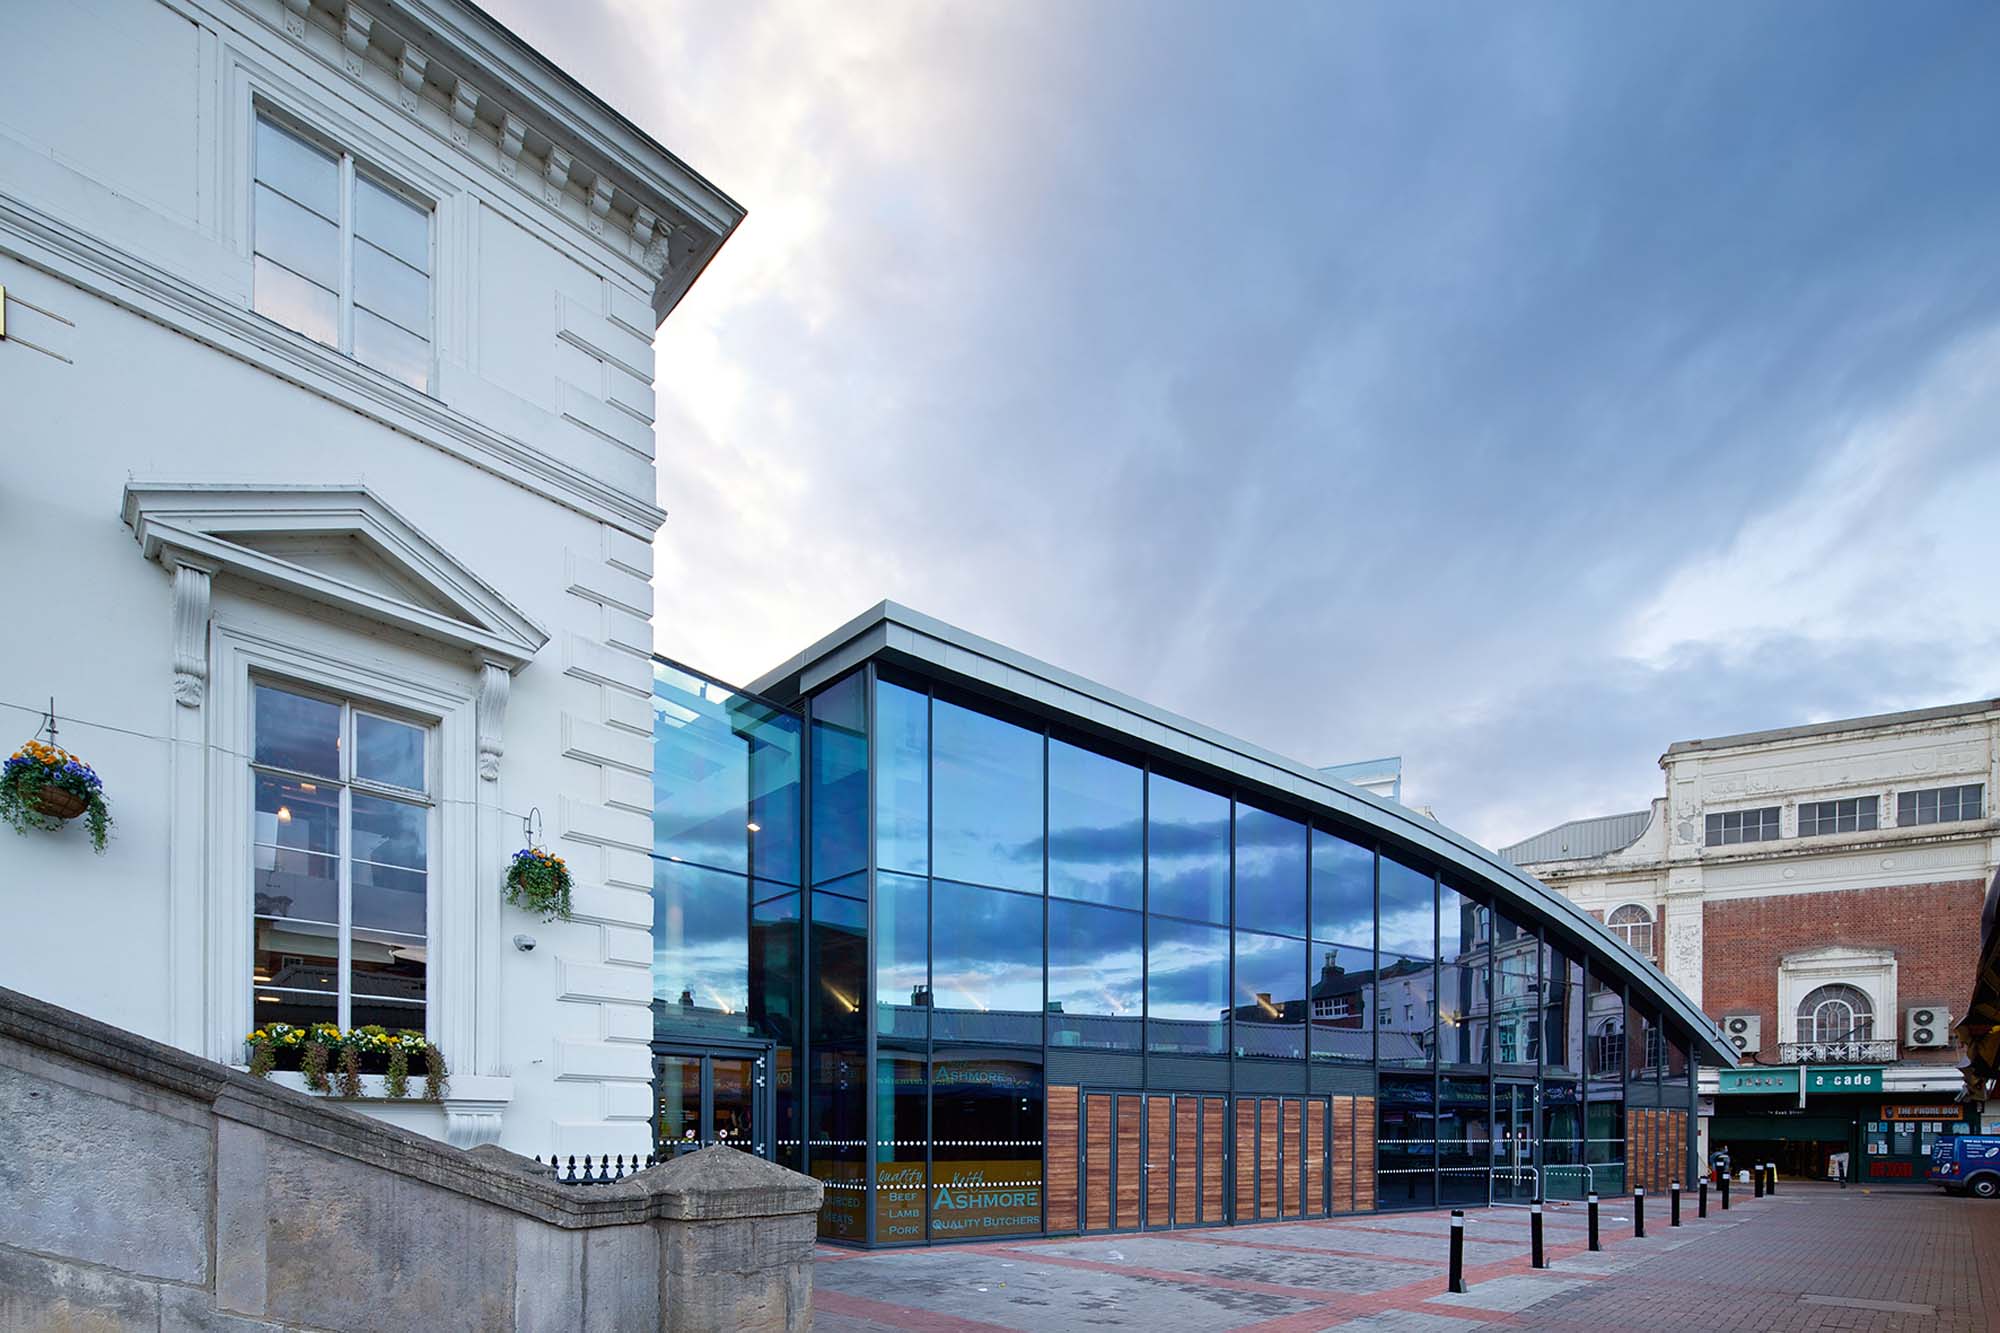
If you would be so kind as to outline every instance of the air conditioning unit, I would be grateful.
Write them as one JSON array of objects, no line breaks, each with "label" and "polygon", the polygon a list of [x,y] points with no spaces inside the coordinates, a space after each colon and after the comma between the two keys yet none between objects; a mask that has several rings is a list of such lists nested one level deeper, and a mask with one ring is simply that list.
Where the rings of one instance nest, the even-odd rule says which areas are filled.
[{"label": "air conditioning unit", "polygon": [[1756,1015],[1732,1015],[1723,1017],[1721,1024],[1722,1032],[1739,1054],[1754,1054],[1759,1052],[1761,1043],[1761,1017]]},{"label": "air conditioning unit", "polygon": [[1941,1007],[1911,1007],[1905,1011],[1905,1031],[1904,1046],[1911,1048],[1928,1048],[1949,1046],[1952,1042],[1950,1031],[1952,1020],[1951,1015]]}]

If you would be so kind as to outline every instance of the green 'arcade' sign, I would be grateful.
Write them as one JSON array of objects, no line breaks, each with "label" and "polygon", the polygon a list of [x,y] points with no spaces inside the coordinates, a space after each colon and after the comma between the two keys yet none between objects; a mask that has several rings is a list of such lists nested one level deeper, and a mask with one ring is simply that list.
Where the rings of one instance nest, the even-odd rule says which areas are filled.
[{"label": "green 'arcade' sign", "polygon": [[1883,1067],[1853,1067],[1831,1066],[1827,1067],[1810,1067],[1805,1070],[1807,1092],[1847,1092],[1880,1093],[1883,1088]]}]

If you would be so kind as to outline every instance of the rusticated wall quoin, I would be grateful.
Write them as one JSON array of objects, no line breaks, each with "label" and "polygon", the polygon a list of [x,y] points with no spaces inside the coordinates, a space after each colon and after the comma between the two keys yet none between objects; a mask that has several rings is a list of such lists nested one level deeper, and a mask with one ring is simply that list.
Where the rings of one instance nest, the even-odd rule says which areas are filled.
[{"label": "rusticated wall quoin", "polygon": [[[0,988],[0,1159],[10,1163],[10,1189],[0,1193],[0,1328],[156,1329],[163,1327],[480,1330],[553,1328],[794,1333],[812,1325],[811,1258],[821,1185],[767,1161],[719,1145],[606,1186],[558,1186],[539,1166],[492,1146],[463,1151]],[[368,1265],[327,1282],[328,1253],[366,1254]]]}]

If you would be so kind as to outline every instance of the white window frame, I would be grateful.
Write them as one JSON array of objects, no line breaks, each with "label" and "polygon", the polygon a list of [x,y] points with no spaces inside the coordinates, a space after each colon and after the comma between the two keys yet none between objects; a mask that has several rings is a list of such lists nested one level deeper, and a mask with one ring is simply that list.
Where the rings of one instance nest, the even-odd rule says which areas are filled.
[{"label": "white window frame", "polygon": [[206,924],[208,957],[218,961],[207,969],[207,1041],[210,1057],[237,1064],[243,1057],[243,1036],[254,1026],[251,974],[254,953],[253,801],[254,683],[289,681],[309,692],[350,699],[397,716],[424,720],[434,728],[436,766],[430,789],[435,808],[427,901],[426,1029],[455,1063],[472,1058],[476,1015],[478,799],[476,686],[469,672],[462,678],[364,653],[370,641],[301,634],[288,622],[217,611],[211,631],[212,664],[206,713],[211,753],[229,757],[209,764],[206,847],[210,848]]},{"label": "white window frame", "polygon": [[[1624,902],[1608,911],[1605,918],[1606,929],[1643,957],[1649,959],[1655,958],[1654,941],[1657,922],[1654,912],[1644,904],[1633,902]],[[1643,920],[1620,922],[1615,920],[1618,914],[1630,910],[1643,914]],[[1643,927],[1645,943],[1642,947],[1632,936]]]},{"label": "white window frame", "polygon": [[[1796,812],[1797,837],[1822,837],[1880,831],[1882,798],[1877,794],[1799,802]],[[1851,827],[1841,827],[1844,822]]]},{"label": "white window frame", "polygon": [[1867,996],[1873,1004],[1877,1034],[1874,1040],[1898,1039],[1901,1034],[1881,1029],[1884,1021],[1898,1015],[1898,963],[1893,950],[1832,946],[1786,956],[1780,963],[1777,981],[1777,1014],[1781,1044],[1790,1044],[1797,1033],[1797,1015],[1805,995],[1825,984],[1841,983],[1853,986]]},{"label": "white window frame", "polygon": [[[249,306],[251,313],[411,390],[432,397],[436,396],[439,361],[439,199],[411,185],[406,176],[373,160],[262,94],[251,95],[243,155],[243,247],[253,266]],[[255,199],[259,179],[256,159],[257,121],[268,119],[276,126],[335,158],[338,166],[339,208],[340,285],[337,293],[336,342],[330,345],[256,310],[254,268],[256,253]],[[420,388],[359,360],[354,354],[354,194],[356,173],[427,213],[427,360],[424,386]]]},{"label": "white window frame", "polygon": [[[439,806],[434,793],[438,772],[438,737],[436,719],[384,706],[374,700],[334,692],[317,683],[253,672],[247,683],[253,714],[251,747],[244,758],[252,771],[252,841],[250,853],[255,858],[255,774],[335,785],[339,792],[339,846],[335,855],[338,879],[336,954],[335,1022],[344,1032],[352,1027],[353,906],[352,795],[369,795],[426,810],[425,923],[425,1003],[421,1011],[409,1009],[416,1022],[394,1025],[398,1028],[420,1028],[435,1039],[430,1027],[431,959]],[[254,699],[259,686],[334,705],[340,709],[340,775],[309,774],[259,762],[255,756]],[[425,786],[420,791],[362,778],[353,769],[357,753],[356,718],[362,714],[422,729],[424,734]],[[251,980],[253,1025],[261,1025],[254,965],[256,905],[253,863],[252,905],[253,961]]]},{"label": "white window frame", "polygon": [[[1802,1044],[1854,1042],[1875,1040],[1876,1016],[1872,1008],[1872,999],[1865,990],[1844,982],[1824,982],[1810,990],[1800,999],[1798,1007],[1792,1017],[1796,1042]],[[1832,1005],[1839,1005],[1848,1011],[1850,1021],[1847,1030],[1821,1036],[1820,1015]],[[1838,986],[1858,997],[1859,1005],[1843,996],[1829,996],[1819,1001],[1808,1014],[1806,1004],[1821,993]],[[1868,1029],[1865,1034],[1853,1031],[1865,1017]],[[1865,1014],[1860,1011],[1860,1006],[1869,1006]],[[1805,1029],[1810,1022],[1811,1032]]]}]

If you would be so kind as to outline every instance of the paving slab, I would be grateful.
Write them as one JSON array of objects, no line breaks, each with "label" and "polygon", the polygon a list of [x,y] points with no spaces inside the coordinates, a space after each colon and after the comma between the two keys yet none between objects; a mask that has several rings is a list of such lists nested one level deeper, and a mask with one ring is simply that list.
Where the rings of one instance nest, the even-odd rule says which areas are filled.
[{"label": "paving slab", "polygon": [[1551,1213],[1544,1229],[1555,1267],[1539,1272],[1527,1268],[1527,1214],[1514,1210],[1467,1211],[1467,1294],[1446,1292],[1447,1211],[1387,1214],[1174,1232],[999,1242],[888,1252],[825,1251],[818,1267],[818,1327],[826,1333],[1010,1333],[1065,1329],[1208,1333],[1466,1333],[1473,1329],[1634,1330],[1856,1330],[1860,1333],[1967,1333],[2000,1326],[2000,1206],[1915,1190],[1842,1190],[1789,1184],[1785,1193],[1670,1228],[1649,1209],[1649,1236],[1634,1238],[1626,1200],[1606,1205],[1602,1253],[1585,1252],[1582,1209]]}]

